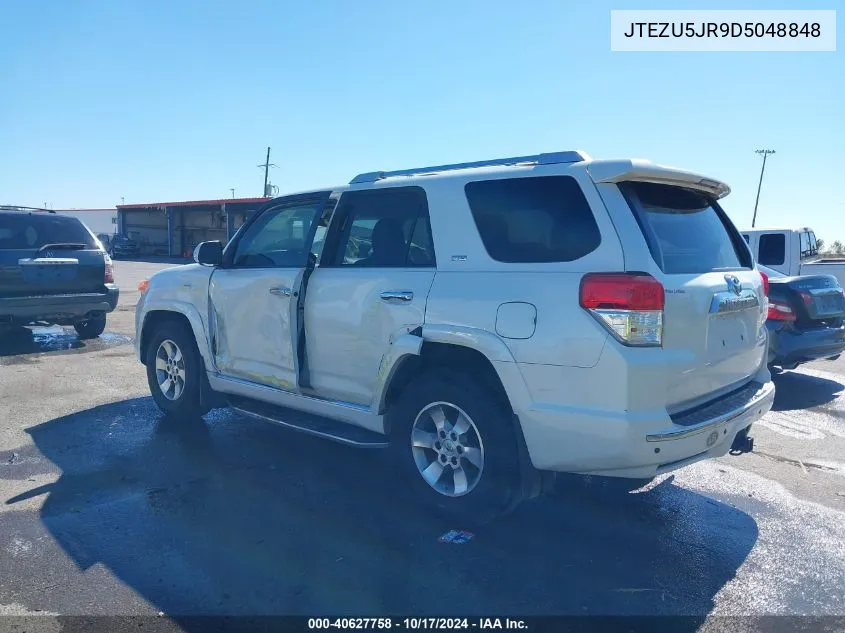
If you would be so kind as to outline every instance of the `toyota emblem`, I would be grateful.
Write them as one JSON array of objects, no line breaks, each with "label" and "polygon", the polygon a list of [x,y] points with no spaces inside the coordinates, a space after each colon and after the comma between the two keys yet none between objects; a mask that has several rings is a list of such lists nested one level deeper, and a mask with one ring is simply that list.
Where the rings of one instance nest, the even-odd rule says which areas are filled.
[{"label": "toyota emblem", "polygon": [[742,291],[742,285],[739,279],[734,275],[725,275],[725,279],[728,286],[728,290],[739,296]]}]

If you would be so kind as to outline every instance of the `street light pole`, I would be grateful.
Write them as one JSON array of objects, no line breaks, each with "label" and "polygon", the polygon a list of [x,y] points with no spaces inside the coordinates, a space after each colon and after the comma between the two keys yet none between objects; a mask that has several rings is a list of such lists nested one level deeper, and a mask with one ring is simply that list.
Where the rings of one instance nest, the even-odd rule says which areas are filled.
[{"label": "street light pole", "polygon": [[765,149],[759,149],[754,152],[763,155],[763,160],[755,204],[752,222],[752,228],[754,228],[756,223],[757,210],[758,206],[762,183],[767,156],[770,154],[775,154],[775,150]]}]

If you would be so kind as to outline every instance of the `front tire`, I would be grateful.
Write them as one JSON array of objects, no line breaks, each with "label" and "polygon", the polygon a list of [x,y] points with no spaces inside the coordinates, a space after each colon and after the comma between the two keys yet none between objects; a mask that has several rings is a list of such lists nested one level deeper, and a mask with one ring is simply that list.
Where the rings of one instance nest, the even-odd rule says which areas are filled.
[{"label": "front tire", "polygon": [[156,327],[147,344],[145,362],[149,388],[152,396],[158,407],[165,415],[175,418],[196,418],[206,413],[201,404],[200,391],[201,379],[204,367],[192,333],[186,326],[175,321],[167,321]]},{"label": "front tire", "polygon": [[99,337],[105,329],[106,325],[106,317],[104,314],[103,316],[89,319],[75,323],[74,328],[76,331],[79,338],[83,340],[93,339]]},{"label": "front tire", "polygon": [[463,374],[447,370],[432,370],[412,380],[388,412],[394,460],[417,497],[435,511],[475,522],[486,522],[504,511],[519,480],[519,462],[510,406],[491,389]]}]

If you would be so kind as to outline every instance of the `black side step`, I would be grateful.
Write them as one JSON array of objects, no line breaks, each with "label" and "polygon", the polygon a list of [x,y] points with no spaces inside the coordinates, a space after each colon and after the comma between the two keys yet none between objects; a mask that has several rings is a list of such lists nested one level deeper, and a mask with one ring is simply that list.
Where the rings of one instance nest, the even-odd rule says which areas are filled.
[{"label": "black side step", "polygon": [[272,422],[290,429],[358,448],[388,448],[387,436],[350,424],[339,422],[318,416],[250,399],[231,396],[229,400],[229,405],[234,411],[251,418]]}]

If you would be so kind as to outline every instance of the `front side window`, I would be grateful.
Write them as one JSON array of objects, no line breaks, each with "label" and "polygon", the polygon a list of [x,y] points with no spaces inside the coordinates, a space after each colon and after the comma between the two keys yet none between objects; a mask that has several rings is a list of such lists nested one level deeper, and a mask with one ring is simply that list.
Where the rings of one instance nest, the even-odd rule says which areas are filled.
[{"label": "front side window", "polygon": [[347,192],[340,197],[335,216],[339,228],[332,252],[325,258],[324,265],[339,266],[412,268],[417,267],[434,267],[435,259],[430,227],[427,202],[424,190],[419,187],[397,187]]},{"label": "front side window", "polygon": [[760,235],[758,261],[759,263],[768,266],[776,266],[783,265],[785,260],[785,234],[781,233],[774,233]]},{"label": "front side window", "polygon": [[310,249],[308,242],[311,227],[321,209],[318,203],[310,203],[297,206],[287,206],[268,209],[253,223],[247,227],[239,242],[232,262],[235,267],[248,268],[298,267],[305,266]]},{"label": "front side window", "polygon": [[466,185],[465,191],[470,208],[484,246],[491,258],[497,261],[512,263],[566,262],[579,259],[597,248],[601,239],[600,232],[588,202],[576,180],[568,176],[546,176],[500,179],[471,182]]},{"label": "front side window", "polygon": [[645,236],[654,259],[663,272],[669,274],[698,274],[715,271],[752,267],[750,255],[742,243],[741,238],[716,201],[705,193],[684,187],[647,182],[629,181],[619,185]]}]

